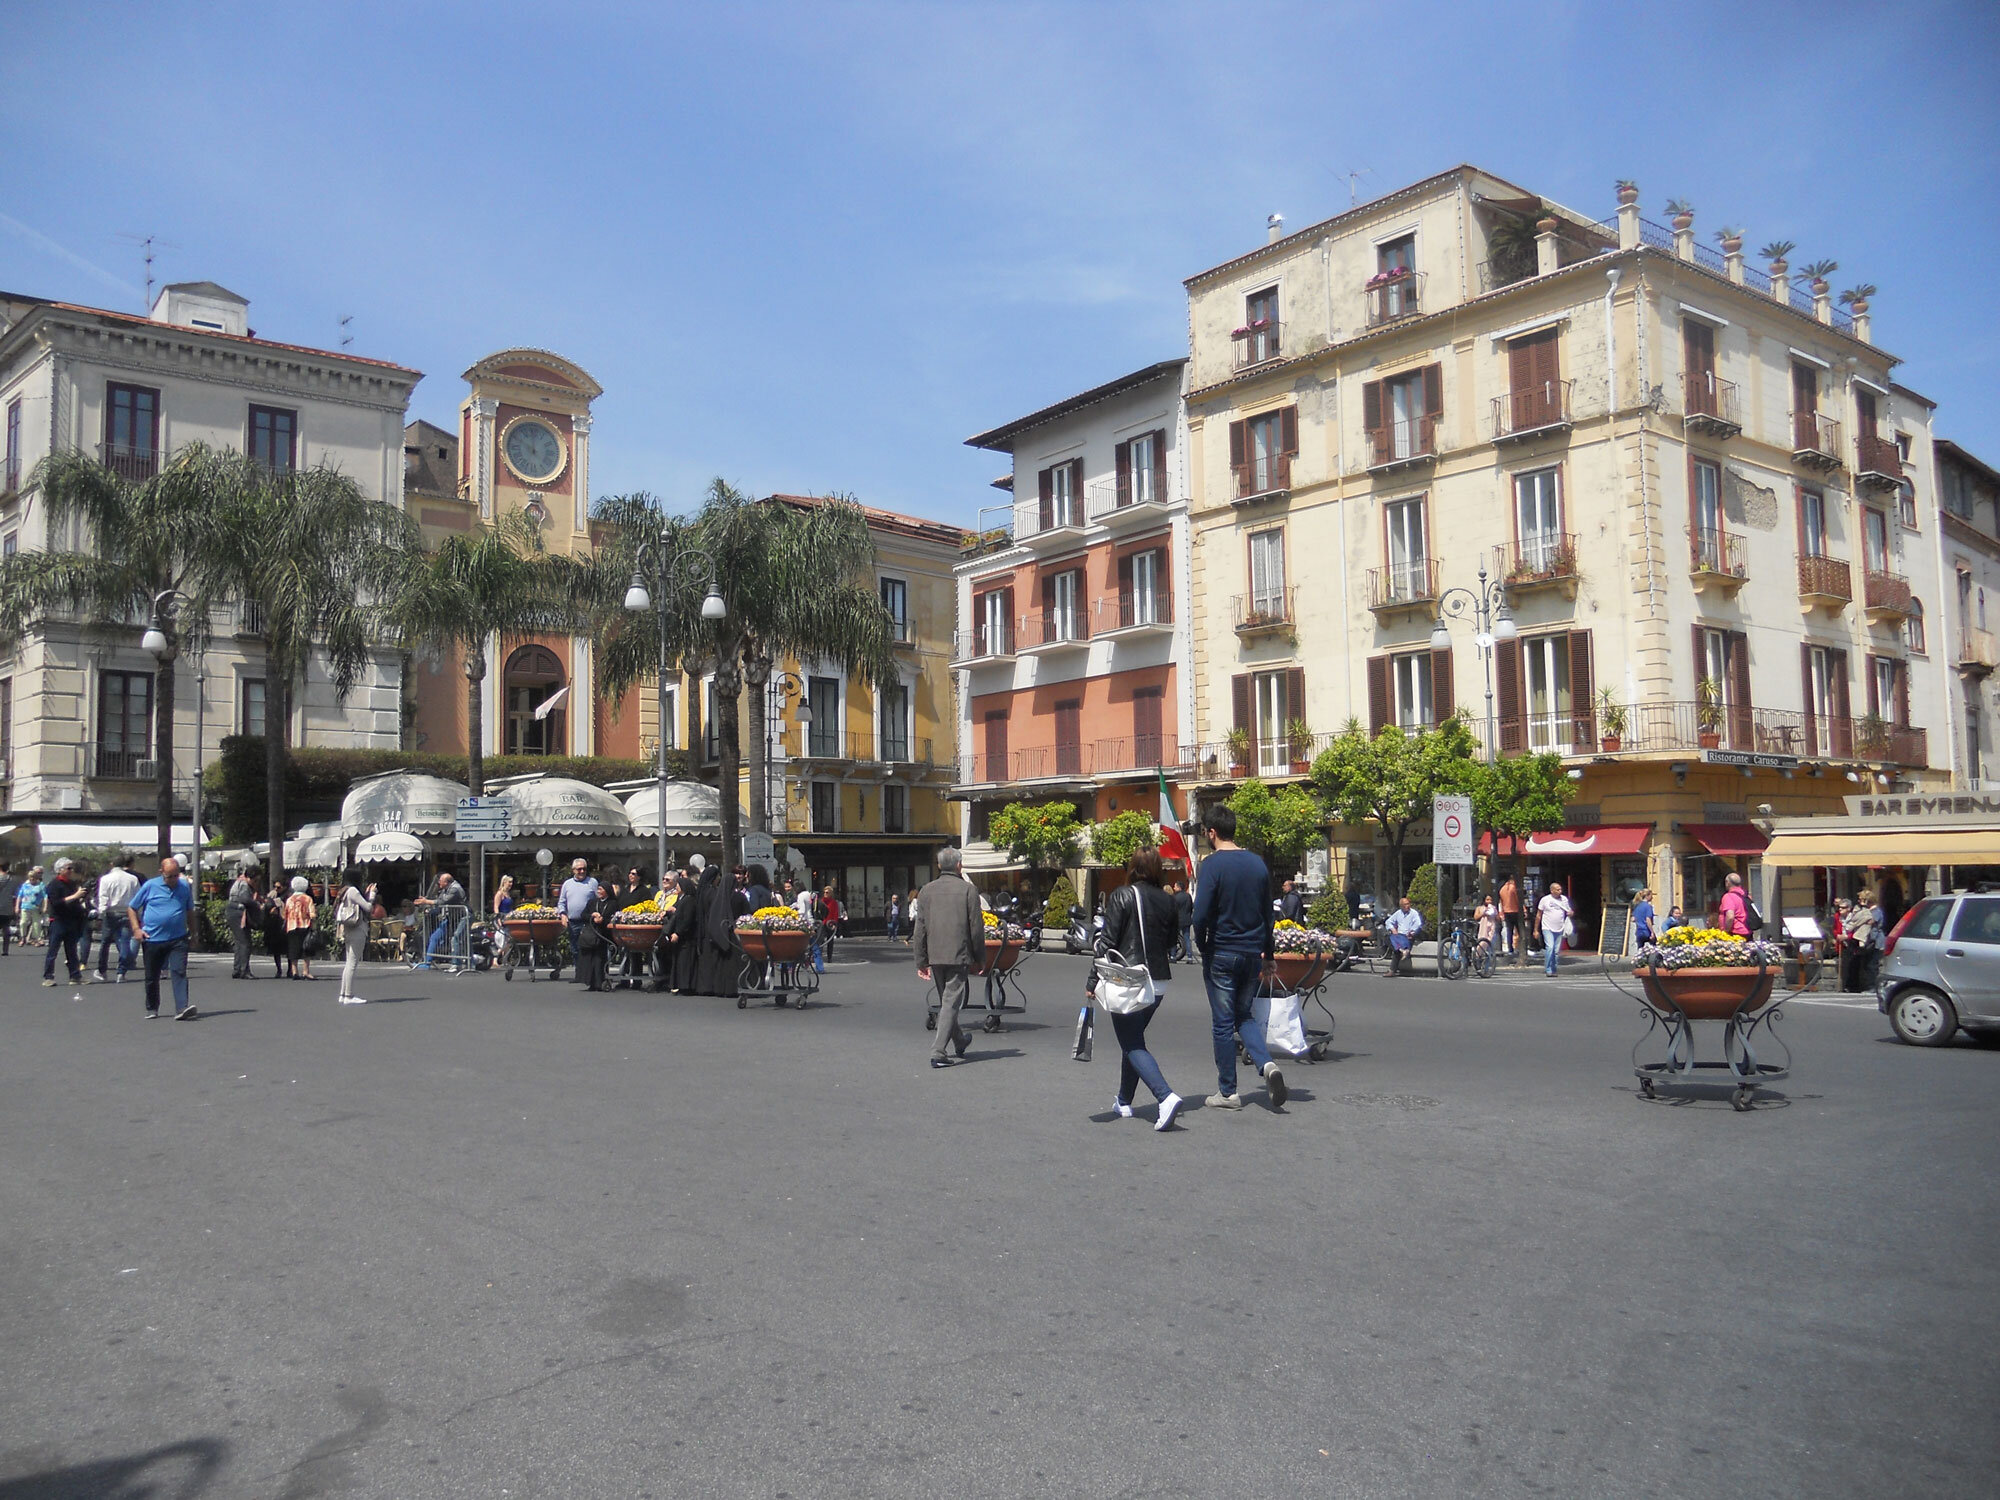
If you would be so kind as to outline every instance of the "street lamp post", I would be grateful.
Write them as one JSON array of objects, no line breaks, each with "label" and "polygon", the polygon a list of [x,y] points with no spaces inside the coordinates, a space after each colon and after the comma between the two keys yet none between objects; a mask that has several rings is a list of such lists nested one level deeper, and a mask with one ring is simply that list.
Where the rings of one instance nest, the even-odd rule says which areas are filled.
[{"label": "street lamp post", "polygon": [[668,706],[668,676],[670,665],[670,608],[676,585],[695,576],[697,566],[708,576],[708,588],[700,610],[702,619],[714,621],[724,618],[727,612],[716,577],[713,559],[699,548],[670,548],[671,533],[663,530],[659,537],[640,543],[632,581],[623,601],[627,610],[637,613],[656,609],[656,600],[647,586],[647,567],[650,562],[658,596],[657,611],[660,644],[656,687],[658,724],[656,737],[658,849],[656,879],[664,890],[668,861],[668,836],[666,816],[668,777],[667,747],[670,718]]},{"label": "street lamp post", "polygon": [[[783,778],[778,772],[774,743],[782,745],[783,733],[782,713],[786,697],[795,693],[800,700],[796,715],[797,724],[809,732],[812,719],[807,685],[800,675],[787,669],[774,672],[766,686],[767,700],[765,719],[766,747],[765,751],[766,833],[774,833],[775,809],[788,806],[782,798]],[[789,835],[789,812],[785,815],[785,832]],[[774,784],[779,794],[774,802],[773,792]]]},{"label": "street lamp post", "polygon": [[1486,712],[1486,759],[1497,759],[1497,733],[1494,709],[1493,651],[1495,644],[1516,641],[1518,632],[1511,614],[1504,584],[1498,579],[1490,581],[1484,564],[1480,566],[1475,589],[1469,590],[1461,586],[1446,590],[1439,598],[1439,614],[1429,641],[1432,651],[1448,651],[1452,643],[1445,617],[1471,618],[1475,627],[1474,644],[1480,652],[1484,669]]},{"label": "street lamp post", "polygon": [[[205,684],[203,644],[198,636],[192,643],[195,695],[194,757],[195,763],[191,813],[191,885],[198,897],[200,889],[201,863]],[[154,598],[149,625],[142,638],[142,647],[162,666],[177,654],[177,647],[166,630],[178,608],[193,602],[177,589],[161,590]],[[170,743],[160,747],[161,754],[171,765],[172,747]],[[171,851],[171,820],[169,826],[169,846]]]}]

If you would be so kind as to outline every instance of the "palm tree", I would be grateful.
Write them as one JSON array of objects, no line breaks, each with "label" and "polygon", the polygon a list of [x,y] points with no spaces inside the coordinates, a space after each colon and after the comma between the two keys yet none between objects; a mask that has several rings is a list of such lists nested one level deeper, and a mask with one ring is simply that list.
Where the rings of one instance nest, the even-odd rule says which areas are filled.
[{"label": "palm tree", "polygon": [[539,528],[521,513],[514,511],[466,536],[450,536],[435,549],[409,554],[388,610],[388,623],[406,643],[461,653],[468,703],[468,783],[471,796],[484,795],[483,694],[487,642],[499,634],[568,629],[581,623],[576,607],[575,563],[545,550]]},{"label": "palm tree", "polygon": [[419,541],[415,524],[404,512],[368,498],[352,479],[326,466],[281,474],[235,451],[203,450],[184,477],[187,483],[203,483],[215,499],[214,522],[230,543],[223,556],[207,556],[189,588],[199,617],[211,601],[240,600],[254,606],[266,656],[265,735],[270,883],[277,890],[283,876],[290,696],[309,663],[321,662],[342,701],[385,646],[384,603],[393,599]]},{"label": "palm tree", "polygon": [[[44,628],[51,612],[73,611],[86,616],[87,628],[144,629],[155,597],[168,589],[199,593],[198,581],[229,542],[215,524],[211,493],[191,477],[204,461],[204,450],[191,446],[147,481],[130,482],[80,452],[54,453],[40,463],[29,485],[42,496],[50,538],[74,530],[80,546],[21,552],[0,562],[0,647],[10,650],[28,633]],[[171,851],[176,651],[156,664],[154,698],[156,854],[163,858]],[[199,648],[205,635],[206,611],[197,608],[186,611],[192,643]],[[174,618],[161,621],[171,643],[180,644]]]}]

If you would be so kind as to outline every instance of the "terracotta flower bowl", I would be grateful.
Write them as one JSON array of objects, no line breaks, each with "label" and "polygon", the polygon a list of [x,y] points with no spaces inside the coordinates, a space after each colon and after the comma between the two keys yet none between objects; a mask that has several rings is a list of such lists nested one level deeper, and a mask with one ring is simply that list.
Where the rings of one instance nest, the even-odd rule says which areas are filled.
[{"label": "terracotta flower bowl", "polygon": [[1280,952],[1274,958],[1274,968],[1278,981],[1285,989],[1295,991],[1311,988],[1323,979],[1336,955],[1332,953]]},{"label": "terracotta flower bowl", "polygon": [[1682,1013],[1692,1020],[1728,1020],[1740,1014],[1752,1015],[1769,1004],[1780,970],[1768,967],[1711,967],[1661,971],[1642,968],[1636,971],[1648,1003],[1665,1016]]},{"label": "terracotta flower bowl", "polygon": [[664,932],[664,924],[652,923],[643,924],[627,923],[614,923],[609,928],[612,938],[620,947],[637,952],[647,952],[658,946]]},{"label": "terracotta flower bowl", "polygon": [[1023,943],[1022,939],[989,939],[985,942],[983,960],[973,971],[982,975],[989,972],[1004,971],[1013,967],[1018,959]]},{"label": "terracotta flower bowl", "polygon": [[560,917],[538,918],[525,919],[511,918],[503,919],[502,924],[511,938],[517,941],[552,942],[563,934],[566,925]]},{"label": "terracotta flower bowl", "polygon": [[759,927],[737,927],[735,937],[747,956],[754,959],[782,962],[796,962],[806,957],[810,947],[808,931],[794,929],[766,929]]}]

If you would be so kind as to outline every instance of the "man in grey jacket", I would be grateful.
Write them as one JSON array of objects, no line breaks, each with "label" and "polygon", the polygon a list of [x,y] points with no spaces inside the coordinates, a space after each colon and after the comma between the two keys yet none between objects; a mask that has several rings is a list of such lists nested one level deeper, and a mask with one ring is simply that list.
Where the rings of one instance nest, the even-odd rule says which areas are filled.
[{"label": "man in grey jacket", "polygon": [[[917,916],[912,935],[912,946],[920,977],[933,983],[937,991],[939,1015],[930,1067],[944,1069],[963,1057],[971,1039],[959,1024],[958,1016],[969,995],[969,976],[974,966],[983,961],[985,937],[983,913],[977,891],[962,874],[962,853],[957,848],[944,848],[938,854],[939,877],[923,887],[914,906]],[[955,1056],[948,1050],[955,1044]]]}]

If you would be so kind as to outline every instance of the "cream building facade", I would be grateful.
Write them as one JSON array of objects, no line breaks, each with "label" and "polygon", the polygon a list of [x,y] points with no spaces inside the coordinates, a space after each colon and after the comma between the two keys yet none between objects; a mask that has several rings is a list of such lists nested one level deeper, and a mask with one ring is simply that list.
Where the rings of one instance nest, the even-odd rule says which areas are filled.
[{"label": "cream building facade", "polygon": [[[351,476],[372,499],[402,506],[402,431],[418,372],[381,361],[258,339],[248,325],[248,301],[211,282],[166,285],[145,316],[0,294],[0,408],[5,420],[5,468],[0,483],[0,550],[88,546],[80,532],[53,533],[33,480],[36,463],[57,450],[88,452],[128,479],[143,480],[189,442],[246,450],[279,469],[329,465]],[[151,817],[158,741],[153,710],[155,664],[140,646],[142,623],[52,622],[0,666],[0,766],[9,813],[113,818],[120,813]],[[291,705],[294,744],[396,748],[401,732],[401,664],[387,649],[344,701],[337,699],[321,663],[309,662]],[[212,761],[224,736],[260,732],[266,710],[263,657],[253,614],[218,610],[199,664],[201,755]],[[172,749],[174,786],[183,805],[190,801],[196,763],[197,673],[186,656],[177,667]]]},{"label": "cream building facade", "polygon": [[[1642,218],[1635,189],[1601,222],[1465,165],[1328,220],[1189,279],[1194,759],[1207,797],[1225,796],[1237,762],[1273,780],[1293,775],[1342,724],[1427,726],[1462,708],[1493,753],[1557,752],[1575,784],[1572,828],[1529,849],[1530,885],[1560,879],[1577,899],[1587,945],[1602,905],[1650,885],[1666,905],[1705,906],[1728,869],[1758,875],[1759,816],[1836,810],[1861,785],[1920,788],[1948,783],[1955,768],[1946,714],[1954,673],[1926,626],[1938,613],[1940,531],[1929,403],[1891,381],[1896,358],[1873,344],[1867,304],[1842,312],[1827,293],[1747,266],[1739,242],[1712,251],[1686,220],[1662,227]],[[1336,832],[1335,878],[1350,890],[1395,893],[1403,878],[1364,829]],[[1511,616],[1517,639],[1476,642],[1468,596],[1483,588]],[[1799,871],[1781,894],[1801,905],[1838,873]]]}]

